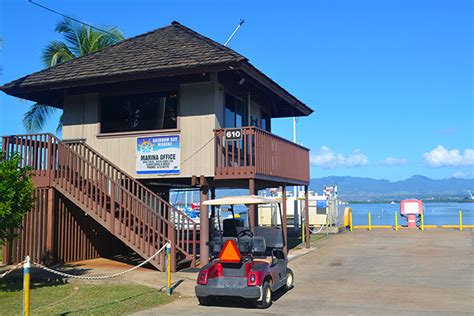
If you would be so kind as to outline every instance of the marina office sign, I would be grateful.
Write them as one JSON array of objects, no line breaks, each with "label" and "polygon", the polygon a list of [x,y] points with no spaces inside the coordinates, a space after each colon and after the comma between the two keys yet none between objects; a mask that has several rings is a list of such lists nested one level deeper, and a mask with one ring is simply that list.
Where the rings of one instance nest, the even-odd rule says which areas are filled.
[{"label": "marina office sign", "polygon": [[180,174],[180,135],[159,135],[161,136],[138,137],[136,141],[136,174]]}]

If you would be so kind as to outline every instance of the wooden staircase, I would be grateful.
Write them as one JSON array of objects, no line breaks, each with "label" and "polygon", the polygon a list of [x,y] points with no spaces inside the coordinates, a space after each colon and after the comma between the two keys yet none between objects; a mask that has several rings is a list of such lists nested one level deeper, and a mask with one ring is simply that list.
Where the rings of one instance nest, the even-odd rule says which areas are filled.
[{"label": "wooden staircase", "polygon": [[[12,135],[3,137],[2,148],[6,153],[19,153],[22,157],[22,164],[31,166],[35,173],[34,181],[37,187],[51,187],[57,190],[80,208],[87,214],[144,259],[149,258],[169,240],[171,241],[172,267],[173,272],[181,265],[195,266],[198,262],[197,247],[197,223],[105,158],[83,142],[63,142],[51,134]],[[149,262],[162,272],[165,267],[165,257],[163,252]]]}]

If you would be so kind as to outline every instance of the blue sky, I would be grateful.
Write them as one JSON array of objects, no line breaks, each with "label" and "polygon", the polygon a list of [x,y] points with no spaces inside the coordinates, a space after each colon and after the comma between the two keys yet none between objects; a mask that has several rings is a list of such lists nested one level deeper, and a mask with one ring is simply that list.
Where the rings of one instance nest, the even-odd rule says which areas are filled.
[{"label": "blue sky", "polygon": [[[43,4],[97,26],[116,25],[129,37],[166,25],[174,19],[223,44],[242,16],[246,21],[230,46],[247,57],[255,65],[315,110],[312,116],[298,119],[298,140],[311,149],[312,161],[311,176],[343,175],[364,176],[397,180],[420,174],[435,178],[460,177],[474,178],[473,83],[473,2],[469,0],[402,0],[252,1],[71,1],[37,0]],[[60,17],[30,4],[25,0],[2,0],[0,4],[0,35],[3,39],[3,47],[0,52],[0,64],[3,69],[0,83],[4,83],[42,68],[40,57],[42,49],[50,40],[59,38],[53,29]],[[22,133],[21,117],[31,103],[0,94],[0,135]],[[274,119],[273,132],[292,139],[292,119]],[[57,122],[53,119],[47,130],[53,131]]]}]

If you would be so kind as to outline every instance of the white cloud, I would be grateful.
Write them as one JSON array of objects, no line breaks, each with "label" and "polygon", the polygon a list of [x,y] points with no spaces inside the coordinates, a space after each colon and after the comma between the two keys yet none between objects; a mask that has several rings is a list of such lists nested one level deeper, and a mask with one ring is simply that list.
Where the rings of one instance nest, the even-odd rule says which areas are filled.
[{"label": "white cloud", "polygon": [[408,163],[408,160],[403,158],[389,157],[380,162],[384,165],[389,166],[399,166],[404,165]]},{"label": "white cloud", "polygon": [[350,167],[364,166],[368,164],[368,157],[359,150],[354,150],[351,154],[347,155],[335,152],[326,146],[322,146],[316,153],[311,155],[311,164],[317,166],[324,168]]},{"label": "white cloud", "polygon": [[423,154],[423,160],[426,165],[432,167],[444,167],[448,166],[452,167],[474,165],[474,149],[465,149],[463,155],[459,149],[455,149],[449,150],[442,146],[443,145],[439,145],[431,151]]},{"label": "white cloud", "polygon": [[474,178],[474,172],[467,172],[457,171],[452,174],[452,177],[462,179],[470,179]]}]

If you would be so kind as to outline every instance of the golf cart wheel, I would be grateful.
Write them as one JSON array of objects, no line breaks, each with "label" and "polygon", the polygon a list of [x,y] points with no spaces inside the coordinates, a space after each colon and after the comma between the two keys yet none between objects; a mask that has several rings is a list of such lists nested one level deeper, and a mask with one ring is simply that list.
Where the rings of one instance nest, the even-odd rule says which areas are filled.
[{"label": "golf cart wheel", "polygon": [[198,297],[199,304],[203,306],[207,306],[211,305],[211,299],[207,297]]},{"label": "golf cart wheel", "polygon": [[294,275],[293,271],[289,268],[287,268],[286,277],[286,290],[290,290],[294,285]]},{"label": "golf cart wheel", "polygon": [[257,308],[265,309],[269,307],[272,303],[272,292],[271,287],[269,281],[265,281],[262,287],[262,300],[257,302]]}]

